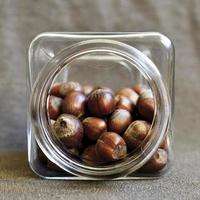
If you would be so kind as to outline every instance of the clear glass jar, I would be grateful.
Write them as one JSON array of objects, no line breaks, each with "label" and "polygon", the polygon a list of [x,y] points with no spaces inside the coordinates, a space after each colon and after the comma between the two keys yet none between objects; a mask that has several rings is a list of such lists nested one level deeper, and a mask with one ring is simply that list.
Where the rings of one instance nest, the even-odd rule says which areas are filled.
[{"label": "clear glass jar", "polygon": [[[29,107],[28,112],[28,124],[27,128],[28,140],[28,158],[31,169],[38,175],[43,178],[52,179],[72,179],[77,180],[100,179],[130,179],[153,178],[158,177],[168,170],[173,156],[172,149],[173,116],[174,108],[174,50],[172,42],[165,36],[159,33],[150,32],[148,33],[44,33],[37,36],[32,42],[29,49],[28,85],[27,86]],[[155,107],[154,116],[149,133],[151,133],[150,136],[145,138],[140,147],[128,154],[126,158],[115,162],[99,166],[91,166],[72,156],[64,151],[61,144],[54,135],[53,131],[47,111],[47,101],[52,85],[58,82],[77,81],[82,84],[101,85],[112,88],[115,91],[123,87],[129,87],[139,84],[143,84],[147,86],[151,89],[154,99]],[[167,164],[162,170],[155,172],[145,172],[142,170],[149,161],[166,138],[167,138]],[[49,166],[47,162],[51,163]]]}]

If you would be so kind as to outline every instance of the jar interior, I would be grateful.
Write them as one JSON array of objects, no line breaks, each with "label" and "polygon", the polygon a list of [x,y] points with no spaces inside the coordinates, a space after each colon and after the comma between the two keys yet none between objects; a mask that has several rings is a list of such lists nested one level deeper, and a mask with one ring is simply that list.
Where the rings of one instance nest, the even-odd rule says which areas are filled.
[{"label": "jar interior", "polygon": [[[88,53],[85,55],[80,56],[67,63],[63,65],[57,73],[52,82],[49,92],[50,93],[52,86],[58,83],[66,83],[71,81],[80,83],[82,85],[92,85],[94,88],[99,86],[104,87],[108,87],[112,89],[116,94],[120,89],[127,88],[132,88],[136,85],[141,85],[145,87],[149,90],[152,90],[144,74],[139,70],[137,66],[130,62],[126,59],[118,55],[108,52],[100,51],[96,52]],[[107,166],[111,167],[118,164],[122,163],[127,159],[131,157],[137,156],[142,153],[144,145],[148,142],[151,129],[143,141],[140,146],[128,153],[125,159],[122,159],[108,163],[99,164],[96,168],[106,167]],[[49,125],[52,131],[50,135],[56,143],[62,153],[70,159],[79,164],[83,165],[94,166],[89,164],[82,161],[79,156],[75,156],[70,154],[67,148],[55,137],[55,133],[51,125],[51,120],[47,114],[48,117]],[[153,91],[151,95],[153,96]]]},{"label": "jar interior", "polygon": [[101,86],[111,87],[115,92],[124,87],[132,87],[137,84],[143,84],[148,86],[148,83],[144,77],[138,69],[125,59],[117,55],[110,53],[99,52],[97,53],[90,53],[82,56],[73,60],[65,65],[56,76],[53,83],[59,82],[63,82],[76,81],[84,85]]}]

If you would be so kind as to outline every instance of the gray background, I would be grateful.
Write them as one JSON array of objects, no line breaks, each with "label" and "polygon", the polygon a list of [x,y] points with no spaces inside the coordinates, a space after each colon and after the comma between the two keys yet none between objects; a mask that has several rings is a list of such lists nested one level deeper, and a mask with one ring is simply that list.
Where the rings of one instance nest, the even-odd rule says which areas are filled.
[{"label": "gray background", "polygon": [[[200,199],[200,122],[200,32],[200,0],[170,0],[166,1],[158,0],[119,0],[83,1],[73,0],[69,1],[59,0],[40,1],[16,0],[0,0],[0,199],[96,199]],[[159,180],[146,181],[83,182],[45,181],[40,179],[32,174],[27,165],[26,150],[26,78],[27,53],[28,45],[34,36],[45,31],[158,31],[167,35],[173,40],[176,50],[176,105],[175,109],[176,113],[175,128],[175,159],[173,167],[167,175]]]}]

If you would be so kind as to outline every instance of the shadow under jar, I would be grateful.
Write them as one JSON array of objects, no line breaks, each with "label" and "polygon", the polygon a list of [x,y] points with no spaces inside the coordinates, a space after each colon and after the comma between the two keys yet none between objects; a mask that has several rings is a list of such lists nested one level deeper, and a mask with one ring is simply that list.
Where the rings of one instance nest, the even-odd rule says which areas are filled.
[{"label": "shadow under jar", "polygon": [[167,37],[159,33],[45,33],[36,37],[32,42],[29,49],[28,88],[28,99],[29,103],[27,135],[28,133],[28,158],[31,169],[42,178],[53,179],[77,180],[102,179],[132,179],[155,178],[166,172],[170,165],[173,157],[172,148],[173,117],[174,103],[174,52],[173,45]]}]

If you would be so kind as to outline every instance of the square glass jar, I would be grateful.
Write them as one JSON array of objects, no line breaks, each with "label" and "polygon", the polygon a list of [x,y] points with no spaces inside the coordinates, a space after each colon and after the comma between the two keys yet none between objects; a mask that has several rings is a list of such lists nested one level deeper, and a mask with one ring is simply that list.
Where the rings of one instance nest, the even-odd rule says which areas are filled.
[{"label": "square glass jar", "polygon": [[[42,74],[48,67],[50,62],[56,65],[60,58],[56,55],[62,54],[63,49],[70,49],[80,43],[87,43],[87,41],[97,41],[98,45],[91,46],[94,48],[102,48],[101,44],[105,43],[102,47],[107,47],[107,51],[110,47],[105,45],[108,43],[122,43],[138,50],[153,63],[157,71],[166,92],[169,97],[168,114],[170,115],[168,120],[164,119],[166,121],[164,134],[168,136],[169,153],[169,162],[166,168],[158,173],[143,173],[133,170],[125,173],[113,174],[109,176],[99,176],[81,173],[79,174],[71,168],[63,173],[63,171],[58,169],[53,163],[51,168],[47,167],[46,159],[45,157],[52,161],[45,149],[43,149],[41,141],[35,139],[39,130],[35,125],[37,122],[33,120],[34,118],[33,109],[31,105],[28,110],[27,126],[28,142],[28,158],[31,169],[38,175],[43,178],[52,179],[79,180],[108,179],[133,179],[154,178],[158,177],[168,170],[173,156],[172,149],[173,118],[174,108],[174,48],[172,43],[169,38],[159,33],[152,32],[138,33],[130,32],[126,33],[120,32],[114,32],[112,33],[44,33],[37,36],[31,43],[29,50],[29,59],[27,89],[27,94],[28,102],[31,102],[35,98],[35,94],[38,89],[34,89],[35,82],[42,78],[41,72]],[[124,85],[130,84],[130,80],[134,80],[132,84],[142,84],[146,82],[142,73],[138,73],[137,70],[130,71],[128,62],[120,57],[109,54],[103,54],[99,55],[94,53],[78,59],[74,62],[68,63],[70,67],[67,69],[63,69],[64,76],[56,78],[60,81],[77,79],[76,80],[82,83],[102,84],[102,80],[107,85],[115,90]],[[155,151],[151,153],[142,157],[145,157],[143,164],[148,161]],[[56,162],[56,164],[63,168],[61,163]],[[106,64],[108,67],[102,68],[98,65],[104,66]],[[70,52],[71,56],[76,49]],[[162,140],[158,138],[159,142],[161,144]],[[162,91],[162,87],[158,89]],[[83,44],[87,47],[88,44]]]}]

